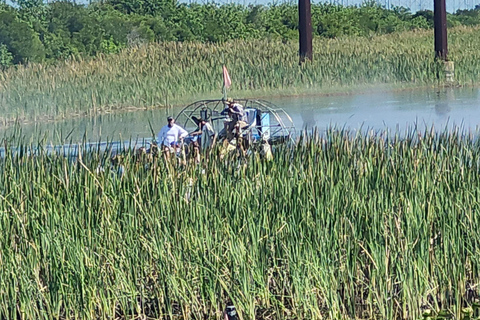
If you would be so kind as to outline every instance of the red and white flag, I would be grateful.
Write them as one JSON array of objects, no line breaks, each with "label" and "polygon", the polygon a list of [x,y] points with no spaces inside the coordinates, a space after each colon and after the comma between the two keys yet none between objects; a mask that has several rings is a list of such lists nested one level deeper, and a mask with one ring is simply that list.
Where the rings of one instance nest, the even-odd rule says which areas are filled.
[{"label": "red and white flag", "polygon": [[231,85],[231,80],[229,74],[225,65],[223,65],[223,75],[224,87],[228,89]]}]

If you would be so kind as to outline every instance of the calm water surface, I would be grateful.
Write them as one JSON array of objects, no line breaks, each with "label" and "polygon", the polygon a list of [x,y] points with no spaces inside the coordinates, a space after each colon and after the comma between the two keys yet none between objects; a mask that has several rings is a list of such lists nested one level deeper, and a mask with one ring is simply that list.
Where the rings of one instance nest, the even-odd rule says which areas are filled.
[{"label": "calm water surface", "polygon": [[[321,131],[332,126],[354,130],[382,130],[386,129],[403,131],[416,125],[419,129],[430,128],[433,124],[436,129],[443,129],[447,127],[459,126],[467,130],[477,130],[480,124],[480,88],[450,88],[437,90],[420,90],[380,93],[372,93],[340,96],[321,97],[317,96],[270,98],[272,102],[289,113],[297,129],[317,127]],[[140,111],[63,121],[52,123],[26,125],[22,127],[22,133],[28,141],[36,142],[41,136],[50,142],[68,141],[80,142],[86,132],[87,141],[125,140],[152,137],[152,128],[155,135],[165,123],[166,116],[170,114],[175,115],[183,108],[173,108],[168,110],[160,110]],[[0,136],[11,134],[13,128],[0,130]]]}]

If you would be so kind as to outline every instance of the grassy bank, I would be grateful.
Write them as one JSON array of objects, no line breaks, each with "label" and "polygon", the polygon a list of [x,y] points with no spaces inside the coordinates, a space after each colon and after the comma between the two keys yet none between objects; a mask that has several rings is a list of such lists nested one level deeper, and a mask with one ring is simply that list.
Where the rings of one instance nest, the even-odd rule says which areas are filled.
[{"label": "grassy bank", "polygon": [[480,206],[479,144],[455,132],[447,134],[410,133],[402,140],[384,134],[348,136],[345,132],[330,131],[322,141],[310,140],[288,152],[278,153],[270,163],[251,157],[245,167],[229,166],[212,158],[204,173],[196,166],[173,169],[160,160],[146,167],[128,155],[122,160],[127,172],[121,179],[114,168],[96,174],[96,169],[102,158],[98,155],[84,155],[81,161],[72,163],[62,157],[8,157],[0,162],[0,318],[112,319],[141,317],[180,319],[218,319],[227,299],[233,300],[244,319],[355,319],[364,318],[389,319],[420,318],[424,308],[460,315],[461,309],[471,304],[479,286],[480,248],[479,214]]},{"label": "grassy bank", "polygon": [[[314,62],[298,67],[298,42],[283,42],[270,40],[234,41],[222,45],[191,43],[167,43],[128,49],[116,55],[101,56],[89,61],[79,61],[73,60],[53,66],[41,65],[19,66],[0,73],[0,122],[5,124],[17,118],[22,121],[67,118],[129,108],[144,108],[186,103],[207,97],[220,98],[222,88],[221,67],[224,56],[233,81],[231,96],[260,96],[280,94],[325,93],[348,91],[381,84],[390,87],[438,85],[436,75],[438,67],[433,57],[433,31],[417,31],[365,38],[319,39],[314,40]],[[462,28],[449,30],[450,58],[455,61],[456,80],[461,84],[477,84],[480,79],[480,33],[478,28]]]}]

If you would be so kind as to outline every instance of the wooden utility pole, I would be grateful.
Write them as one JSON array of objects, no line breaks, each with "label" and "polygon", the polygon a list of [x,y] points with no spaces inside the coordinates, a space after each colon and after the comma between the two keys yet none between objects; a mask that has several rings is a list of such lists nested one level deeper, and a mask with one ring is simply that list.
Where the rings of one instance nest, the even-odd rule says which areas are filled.
[{"label": "wooden utility pole", "polygon": [[446,0],[434,0],[434,22],[435,54],[436,58],[443,61],[443,66],[445,75],[445,79],[446,83],[454,83],[454,62],[448,59],[447,32],[447,23],[446,4]]},{"label": "wooden utility pole", "polygon": [[298,0],[299,20],[299,45],[300,63],[302,63],[307,59],[312,60],[313,56],[312,51],[312,36],[311,13],[311,7],[310,0]]},{"label": "wooden utility pole", "polygon": [[436,57],[442,60],[447,61],[447,56],[448,52],[447,45],[447,25],[446,4],[446,0],[434,0],[434,26],[435,48],[435,53]]}]

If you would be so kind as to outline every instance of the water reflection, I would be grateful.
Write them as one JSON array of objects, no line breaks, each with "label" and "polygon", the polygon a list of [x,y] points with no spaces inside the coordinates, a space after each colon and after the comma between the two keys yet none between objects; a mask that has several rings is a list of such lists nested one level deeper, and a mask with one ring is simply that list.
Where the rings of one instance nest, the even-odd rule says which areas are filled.
[{"label": "water reflection", "polygon": [[455,100],[455,96],[453,88],[446,88],[443,92],[438,90],[437,94],[435,106],[435,111],[437,115],[441,118],[442,118],[446,117],[451,110],[449,103],[454,100]]},{"label": "water reflection", "polygon": [[[461,125],[465,129],[476,129],[480,118],[480,88],[447,88],[439,90],[420,90],[338,96],[318,97],[286,97],[269,99],[280,108],[284,108],[290,115],[297,129],[310,129],[316,126],[320,132],[331,126],[353,130],[367,129],[382,130],[386,129],[403,131],[416,125],[429,127],[433,125],[438,129],[442,128]],[[22,126],[22,133],[28,141],[35,142],[42,138],[48,142],[71,141],[80,143],[86,134],[86,141],[126,140],[141,138],[152,138],[164,124],[166,116],[177,114],[182,108],[173,109],[141,111],[102,115],[97,117],[62,121],[44,124],[37,124]],[[0,136],[8,135],[13,132],[13,128],[0,130]]]},{"label": "water reflection", "polygon": [[303,122],[302,129],[307,131],[312,129],[317,126],[316,125],[315,114],[311,112],[312,111],[305,108],[300,111],[302,120]]}]

